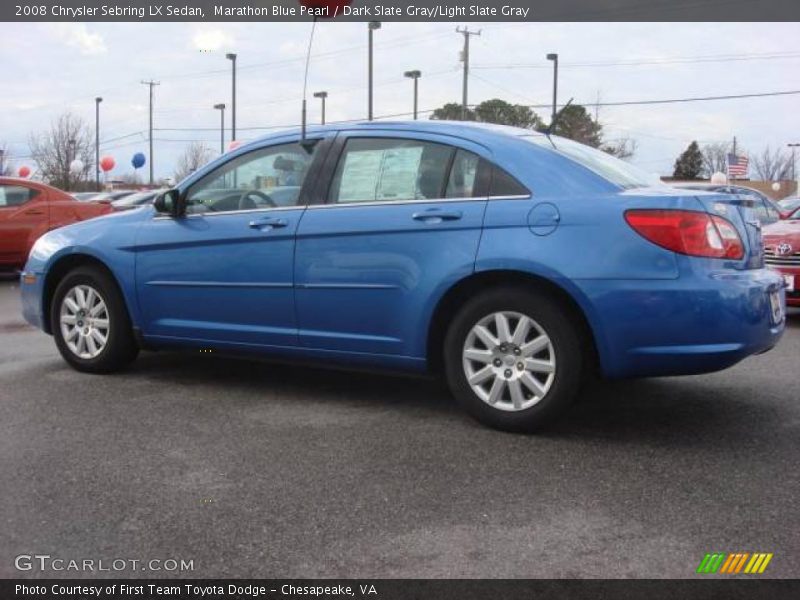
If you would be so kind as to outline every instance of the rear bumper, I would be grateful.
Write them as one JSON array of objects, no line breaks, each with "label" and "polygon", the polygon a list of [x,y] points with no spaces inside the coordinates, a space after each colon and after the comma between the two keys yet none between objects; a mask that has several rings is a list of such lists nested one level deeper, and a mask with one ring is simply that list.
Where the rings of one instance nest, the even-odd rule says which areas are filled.
[{"label": "rear bumper", "polygon": [[785,318],[779,323],[773,323],[769,299],[770,292],[777,292],[785,312],[785,300],[782,277],[769,268],[743,271],[724,270],[684,274],[678,280],[610,281],[584,281],[580,282],[595,311],[593,322],[600,352],[601,367],[606,376],[613,378],[698,374],[724,369],[749,356],[767,351],[779,341],[784,329]]}]

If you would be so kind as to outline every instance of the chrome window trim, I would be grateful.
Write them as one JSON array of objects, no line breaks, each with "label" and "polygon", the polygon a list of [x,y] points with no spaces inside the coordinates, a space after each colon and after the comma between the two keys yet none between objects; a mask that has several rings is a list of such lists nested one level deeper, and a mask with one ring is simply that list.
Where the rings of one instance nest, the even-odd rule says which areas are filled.
[{"label": "chrome window trim", "polygon": [[[222,211],[216,212],[212,211],[201,213],[185,214],[178,218],[191,218],[215,216],[233,215],[238,214],[258,213],[291,210],[301,210],[307,207],[305,204],[290,206],[246,209],[227,211]],[[155,213],[153,220],[175,219],[175,217],[168,215],[163,215],[159,213]]]},{"label": "chrome window trim", "polygon": [[416,204],[442,203],[449,202],[473,202],[502,199],[509,200],[514,200],[531,199],[533,195],[518,195],[514,196],[494,196],[447,198],[424,199],[402,200],[394,200],[363,202],[356,201],[336,203],[332,203],[309,205],[307,209],[323,209],[368,206],[401,205]]},{"label": "chrome window trim", "polygon": [[[466,197],[456,198],[446,198],[387,201],[361,202],[356,201],[352,202],[287,206],[227,211],[186,214],[179,218],[192,218],[257,213],[304,209],[324,209],[367,206],[402,205],[454,202],[472,202],[492,200],[526,200],[531,199],[533,195],[515,195],[511,196]],[[157,213],[153,220],[175,219],[174,217]]]}]

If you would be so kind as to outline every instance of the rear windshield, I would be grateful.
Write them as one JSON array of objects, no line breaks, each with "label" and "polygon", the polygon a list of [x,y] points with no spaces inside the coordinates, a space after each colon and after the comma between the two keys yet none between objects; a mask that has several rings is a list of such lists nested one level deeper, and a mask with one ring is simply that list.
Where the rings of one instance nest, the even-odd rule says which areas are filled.
[{"label": "rear windshield", "polygon": [[537,136],[520,136],[525,140],[540,146],[552,149],[596,173],[610,182],[624,188],[646,187],[661,184],[660,180],[656,175],[652,175],[630,164],[607,153],[574,141],[556,136],[551,136],[549,140],[544,134]]}]

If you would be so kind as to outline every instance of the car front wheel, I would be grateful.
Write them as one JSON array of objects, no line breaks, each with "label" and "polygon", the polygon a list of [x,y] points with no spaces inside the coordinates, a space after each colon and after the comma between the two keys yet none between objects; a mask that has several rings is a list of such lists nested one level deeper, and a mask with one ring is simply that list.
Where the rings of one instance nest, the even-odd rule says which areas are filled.
[{"label": "car front wheel", "polygon": [[62,356],[71,366],[80,371],[96,373],[106,373],[118,370],[134,359],[138,353],[138,347],[133,336],[129,317],[122,297],[115,283],[107,273],[93,267],[81,267],[70,272],[57,286],[51,308],[51,322],[56,344]]},{"label": "car front wheel", "polygon": [[507,431],[531,431],[541,427],[563,412],[578,394],[583,374],[584,362],[580,336],[571,318],[551,296],[522,288],[509,287],[485,292],[463,306],[452,322],[445,340],[445,363],[448,382],[453,393],[468,412],[487,425]]}]

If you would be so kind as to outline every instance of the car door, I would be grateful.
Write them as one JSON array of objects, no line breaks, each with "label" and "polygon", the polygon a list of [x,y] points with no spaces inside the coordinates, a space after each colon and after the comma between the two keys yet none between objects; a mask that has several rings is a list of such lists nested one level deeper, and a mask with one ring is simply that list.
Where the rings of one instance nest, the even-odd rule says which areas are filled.
[{"label": "car door", "polygon": [[341,133],[327,163],[318,196],[322,202],[308,207],[298,228],[295,271],[299,342],[302,346],[316,349],[415,357],[423,357],[425,333],[422,329],[430,298],[473,270],[487,198],[483,164],[478,154],[488,152],[482,147],[460,139],[458,148],[451,137],[373,130]]},{"label": "car door", "polygon": [[140,229],[137,240],[136,279],[143,331],[145,337],[190,339],[204,342],[255,345],[290,346],[296,344],[296,326],[293,283],[293,260],[296,229],[305,205],[305,186],[316,171],[315,162],[326,147],[323,139],[301,145],[295,141],[275,144],[240,154],[192,180],[180,190],[186,200],[186,216],[174,218],[155,213]]},{"label": "car door", "polygon": [[20,185],[6,184],[0,184],[0,265],[20,267],[24,264],[33,241],[48,230],[48,206],[46,195],[39,190]]}]

